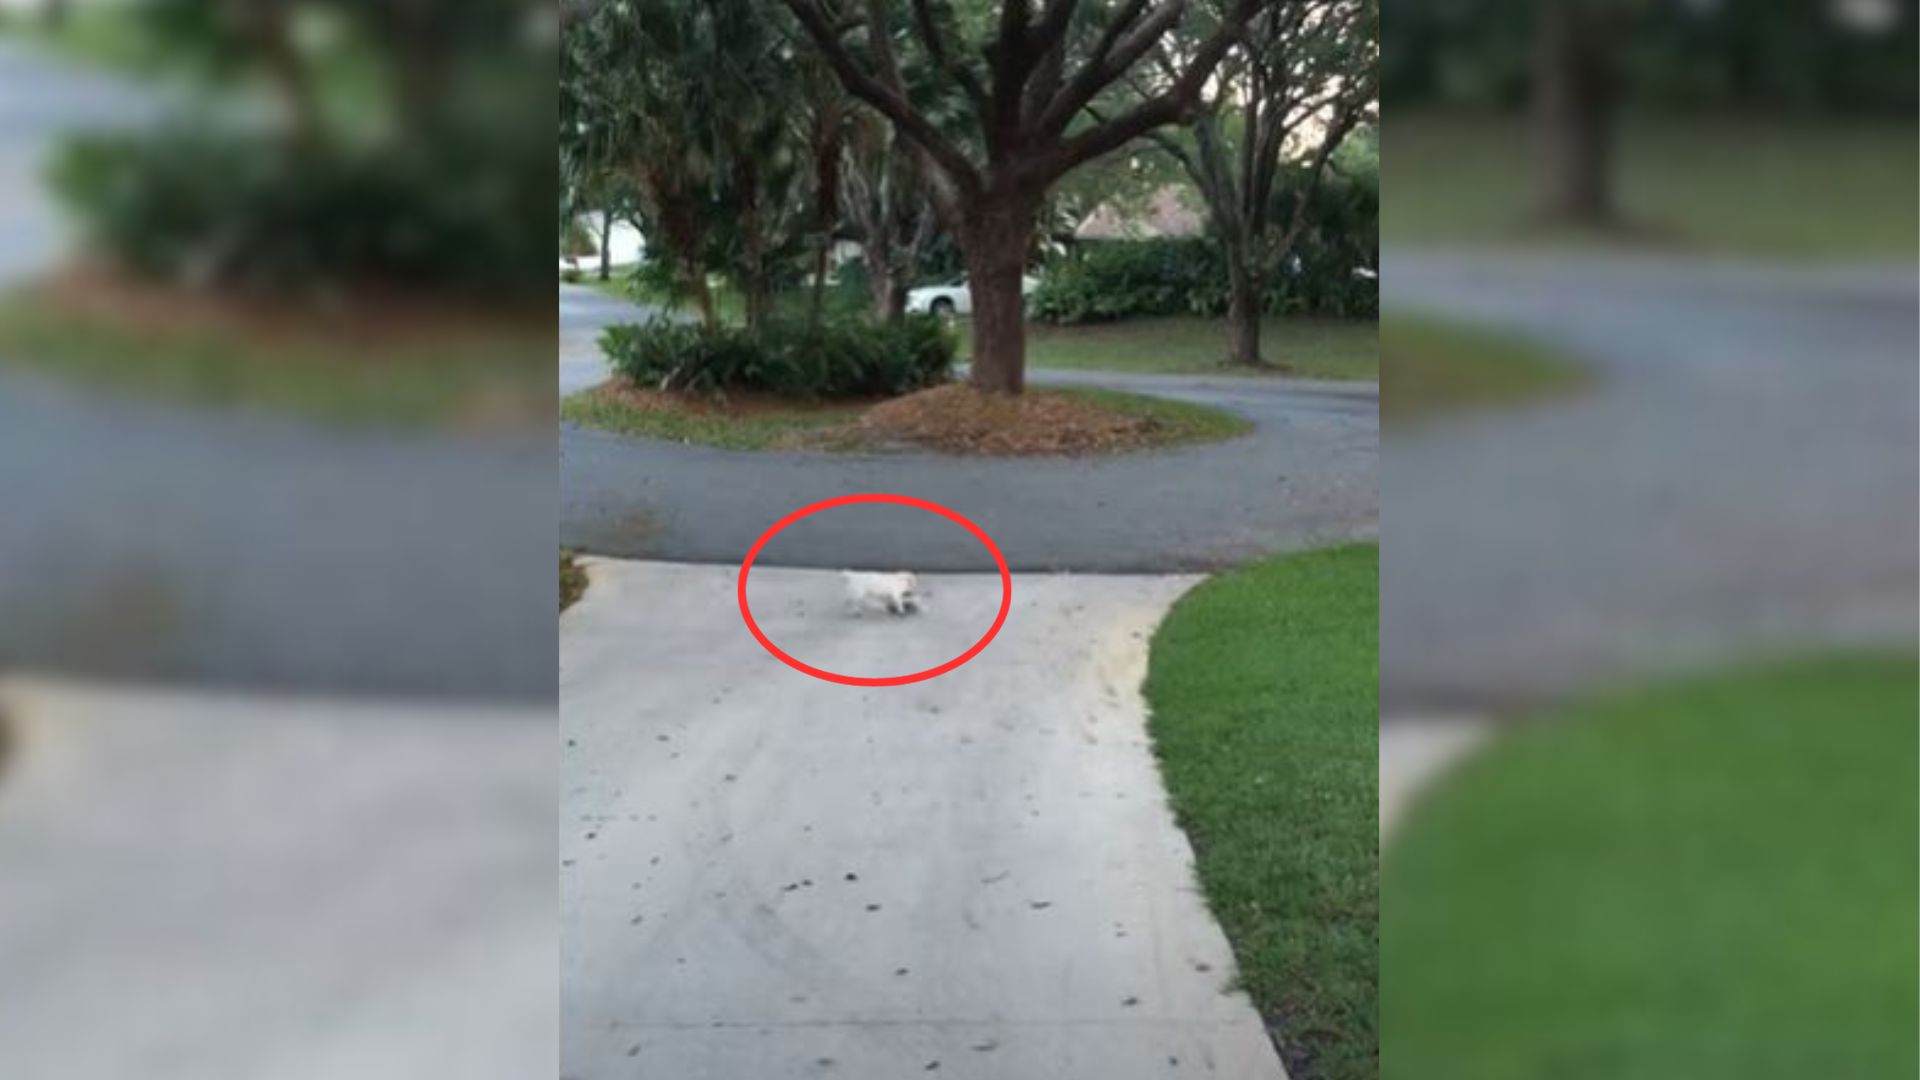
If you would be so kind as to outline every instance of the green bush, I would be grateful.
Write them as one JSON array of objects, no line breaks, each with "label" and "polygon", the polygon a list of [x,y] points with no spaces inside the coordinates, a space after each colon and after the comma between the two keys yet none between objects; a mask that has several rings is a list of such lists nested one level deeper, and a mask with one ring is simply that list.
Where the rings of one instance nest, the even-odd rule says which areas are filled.
[{"label": "green bush", "polygon": [[[1133,317],[1191,314],[1222,315],[1228,308],[1228,276],[1223,253],[1214,241],[1204,238],[1085,242],[1071,256],[1048,265],[1028,305],[1032,317],[1058,323],[1098,322]],[[1353,272],[1369,258],[1348,244],[1299,243],[1287,268],[1269,269],[1261,302],[1264,312],[1340,318],[1372,318],[1378,311],[1377,280]]]},{"label": "green bush", "polygon": [[272,134],[216,131],[172,126],[146,133],[88,135],[68,141],[53,162],[50,180],[96,250],[147,277],[288,291],[355,285],[486,291],[537,286],[544,275],[552,241],[539,212],[551,202],[551,177],[534,178],[510,167],[480,141],[438,138],[398,147],[303,145]]},{"label": "green bush", "polygon": [[790,398],[808,399],[891,396],[922,389],[947,380],[955,357],[955,340],[938,319],[922,317],[889,324],[853,319],[829,319],[814,327],[802,321],[777,321],[756,329],[655,321],[642,325],[615,325],[604,330],[600,344],[614,371],[637,386],[698,394],[750,390]]}]

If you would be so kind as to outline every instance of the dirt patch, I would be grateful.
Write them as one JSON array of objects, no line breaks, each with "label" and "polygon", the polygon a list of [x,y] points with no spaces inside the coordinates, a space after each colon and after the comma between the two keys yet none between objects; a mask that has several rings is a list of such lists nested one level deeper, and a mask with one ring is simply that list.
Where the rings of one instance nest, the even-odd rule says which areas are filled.
[{"label": "dirt patch", "polygon": [[1164,422],[1151,415],[1127,415],[1063,393],[1036,389],[1017,396],[985,393],[957,383],[919,392],[875,405],[849,425],[820,434],[827,441],[856,441],[871,447],[903,445],[969,455],[1002,456],[1099,453],[1139,448],[1166,442]]},{"label": "dirt patch", "polygon": [[418,355],[422,344],[441,346],[466,342],[526,341],[546,346],[527,362],[549,365],[554,317],[551,305],[506,305],[409,294],[405,289],[281,296],[145,280],[104,264],[80,262],[63,267],[30,287],[32,300],[73,316],[97,318],[125,328],[168,336],[222,334],[260,346],[356,346],[355,350],[337,353],[343,362],[379,363]]}]

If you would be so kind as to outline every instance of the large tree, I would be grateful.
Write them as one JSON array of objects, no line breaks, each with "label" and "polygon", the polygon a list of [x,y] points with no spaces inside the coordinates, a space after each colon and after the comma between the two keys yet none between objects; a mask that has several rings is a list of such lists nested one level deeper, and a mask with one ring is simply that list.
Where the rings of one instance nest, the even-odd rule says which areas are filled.
[{"label": "large tree", "polygon": [[1617,54],[1624,16],[1630,5],[1607,0],[1542,0],[1535,16],[1531,100],[1536,210],[1545,221],[1601,227],[1614,223],[1613,158],[1618,93]]},{"label": "large tree", "polygon": [[[860,0],[784,0],[850,93],[883,115],[912,143],[933,208],[964,251],[973,306],[972,383],[981,390],[1018,394],[1025,384],[1023,272],[1036,221],[1052,185],[1072,170],[1162,126],[1186,119],[1222,59],[1256,12],[1289,0],[1222,0],[1214,5],[1178,0],[1123,0],[1109,4],[1068,0],[975,2]],[[1195,45],[1170,55],[1170,68],[1151,93],[1105,119],[1090,119],[1085,109],[1184,29]],[[942,97],[913,93],[903,72],[903,45],[919,67],[937,76]]]},{"label": "large tree", "polygon": [[[1260,338],[1262,302],[1270,274],[1284,273],[1333,154],[1355,127],[1377,115],[1378,0],[1301,0],[1295,3],[1269,6],[1258,13],[1200,103],[1186,133],[1154,132],[1150,138],[1184,167],[1208,207],[1211,233],[1222,248],[1229,277],[1230,362],[1251,366],[1263,365]],[[1284,171],[1291,173],[1284,191],[1276,187]],[[1162,57],[1162,66],[1171,73],[1174,62]]]},{"label": "large tree", "polygon": [[749,325],[759,325],[770,315],[776,282],[816,217],[807,194],[812,154],[805,125],[792,122],[787,110],[804,92],[804,71],[765,0],[622,0],[570,7],[562,43],[561,152],[579,176],[610,168],[626,173],[638,195],[650,240],[669,259],[680,287],[711,326],[720,319],[707,278],[717,268],[740,288]]},{"label": "large tree", "polygon": [[935,234],[934,210],[917,175],[908,143],[886,120],[863,108],[849,118],[839,185],[840,205],[846,221],[857,232],[870,292],[872,315],[881,322],[903,318],[908,291],[921,255]]}]

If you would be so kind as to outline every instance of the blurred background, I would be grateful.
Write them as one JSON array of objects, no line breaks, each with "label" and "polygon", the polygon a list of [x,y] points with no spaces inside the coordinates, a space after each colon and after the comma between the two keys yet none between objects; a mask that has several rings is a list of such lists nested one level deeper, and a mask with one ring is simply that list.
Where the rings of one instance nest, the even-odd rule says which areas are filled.
[{"label": "blurred background", "polygon": [[538,0],[7,0],[0,4],[0,1075],[92,1077],[539,1075],[554,1061],[553,793],[555,452],[554,315],[547,265],[556,192],[552,138],[557,10]]},{"label": "blurred background", "polygon": [[1757,0],[1389,0],[1383,5],[1382,646],[1382,1062],[1392,1077],[1913,1076],[1920,1037],[1915,969],[1920,775],[1915,657],[1920,439],[1916,280],[1916,15],[1910,0],[1774,3]]}]

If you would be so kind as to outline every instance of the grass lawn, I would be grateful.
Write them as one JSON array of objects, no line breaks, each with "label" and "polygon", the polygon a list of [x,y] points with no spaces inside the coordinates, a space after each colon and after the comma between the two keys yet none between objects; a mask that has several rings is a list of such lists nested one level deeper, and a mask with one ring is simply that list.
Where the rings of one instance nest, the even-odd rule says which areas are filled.
[{"label": "grass lawn", "polygon": [[583,596],[588,584],[588,576],[585,570],[577,564],[576,558],[573,552],[562,550],[559,555],[559,609],[562,613],[579,600]]},{"label": "grass lawn", "polygon": [[[89,383],[200,404],[258,406],[339,424],[397,426],[533,426],[552,414],[551,326],[532,321],[488,328],[468,326],[413,333],[375,333],[363,340],[337,328],[352,318],[320,323],[275,321],[270,328],[224,321],[219,315],[149,310],[122,318],[108,299],[81,309],[31,289],[0,298],[0,362]],[[161,297],[148,307],[165,307]]]},{"label": "grass lawn", "polygon": [[1380,342],[1384,375],[1381,381],[1379,407],[1383,424],[1402,424],[1435,414],[1471,408],[1511,406],[1538,398],[1571,391],[1585,381],[1585,373],[1574,364],[1533,343],[1483,329],[1422,316],[1388,316],[1381,325]]},{"label": "grass lawn", "polygon": [[[597,388],[569,395],[560,404],[561,420],[581,426],[627,435],[739,450],[809,449],[843,452],[869,452],[899,448],[889,444],[878,444],[850,428],[875,402],[776,402],[752,399],[728,404],[701,402],[675,403],[671,407],[604,393]],[[1228,439],[1247,433],[1251,425],[1233,414],[1197,404],[1094,388],[1029,389],[1028,399],[1058,398],[1083,403],[1113,416],[1146,420],[1152,430],[1143,442],[1113,449],[1161,448]]]},{"label": "grass lawn", "polygon": [[[1031,368],[1088,369],[1142,373],[1211,374],[1261,374],[1223,366],[1228,334],[1225,319],[1182,316],[1133,319],[1110,323],[1067,326],[1031,323],[1028,329],[1028,361]],[[1269,361],[1286,367],[1271,373],[1307,378],[1367,380],[1378,379],[1380,342],[1374,321],[1268,317],[1263,322],[1262,350]],[[970,323],[960,319],[961,356],[970,355]]]},{"label": "grass lawn", "polygon": [[1761,1080],[1809,1077],[1912,1077],[1918,1071],[1916,1027],[1917,785],[1916,664],[1912,657],[1828,656],[1636,690],[1582,704],[1509,731],[1427,794],[1386,852],[1382,957],[1388,973],[1380,1012],[1388,1075],[1413,1080],[1516,1080],[1535,1077],[1634,1077],[1649,1080]]},{"label": "grass lawn", "polygon": [[1152,445],[1161,447],[1221,441],[1249,433],[1253,425],[1234,414],[1199,404],[1100,388],[1072,387],[1027,391],[1061,396],[1089,403],[1111,413],[1150,420],[1161,429]]},{"label": "grass lawn", "polygon": [[1242,983],[1275,1032],[1293,1080],[1353,1080],[1377,1076],[1377,756],[1378,750],[1377,643],[1378,547],[1370,543],[1271,558],[1205,581],[1179,601],[1154,636],[1145,689],[1154,744],[1177,816],[1196,850],[1200,883],[1235,952]]},{"label": "grass lawn", "polygon": [[[1750,118],[1641,116],[1624,122],[1618,152],[1618,191],[1624,213],[1656,243],[1691,250],[1776,256],[1913,258],[1920,215],[1914,196],[1920,140],[1911,121],[1770,121]],[[1389,152],[1382,157],[1384,189],[1392,193],[1383,206],[1382,242],[1394,245],[1582,241],[1580,236],[1529,233],[1525,220],[1529,199],[1526,133],[1522,119],[1488,114],[1416,113],[1394,115]]]},{"label": "grass lawn", "polygon": [[[1225,319],[1177,315],[1072,326],[1029,323],[1027,345],[1030,368],[1089,369],[1137,373],[1285,375],[1305,378],[1371,380],[1378,379],[1380,343],[1377,325],[1374,321],[1269,317],[1263,321],[1263,350],[1269,361],[1286,366],[1266,373],[1223,366],[1228,334]],[[590,272],[578,284],[619,299],[673,306],[660,296],[636,296],[617,271],[613,281],[601,282]],[[828,310],[846,313],[864,311],[864,296],[850,290],[831,288],[827,291]],[[742,316],[740,298],[733,291],[719,287],[714,296],[723,321],[738,322]],[[784,311],[798,316],[807,309],[805,292],[782,294],[775,302]],[[956,319],[961,358],[971,355],[970,320]]]}]

